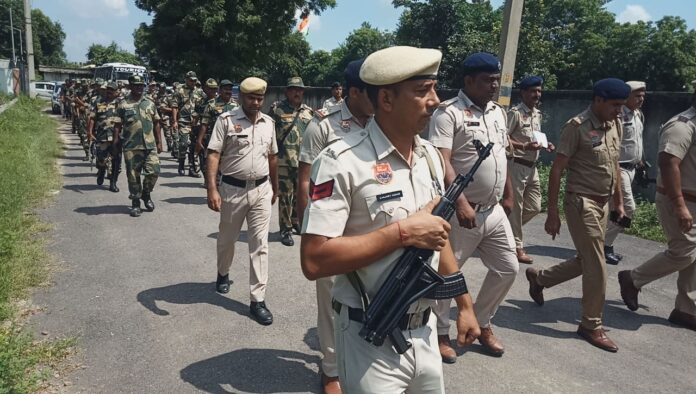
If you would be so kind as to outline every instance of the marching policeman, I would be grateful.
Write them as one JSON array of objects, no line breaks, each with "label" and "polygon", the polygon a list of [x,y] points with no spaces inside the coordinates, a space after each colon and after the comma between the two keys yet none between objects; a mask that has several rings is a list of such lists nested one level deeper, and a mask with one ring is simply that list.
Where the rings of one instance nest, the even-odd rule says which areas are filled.
[{"label": "marching policeman", "polygon": [[[240,83],[242,107],[221,114],[215,124],[208,147],[207,171],[206,175],[208,188],[207,196],[209,209],[220,213],[219,233],[217,240],[217,292],[228,293],[230,284],[229,270],[234,258],[235,244],[238,239],[243,223],[247,221],[250,264],[250,314],[261,325],[271,325],[274,317],[264,302],[268,277],[268,236],[272,205],[276,199],[278,187],[277,168],[277,145],[274,136],[274,121],[270,116],[263,114],[261,110],[267,86],[266,81],[251,76]],[[222,182],[219,188],[216,182],[218,170],[222,173]]]},{"label": "marching policeman", "polygon": [[113,192],[119,192],[117,185],[118,176],[120,172],[121,157],[119,148],[114,144],[114,129],[116,124],[120,122],[117,111],[119,101],[116,82],[111,81],[106,86],[106,92],[104,97],[99,97],[97,101],[93,104],[90,114],[87,131],[88,135],[88,141],[97,141],[96,150],[97,184],[102,185],[108,170],[110,173],[110,181],[109,190]]},{"label": "marching policeman", "polygon": [[593,98],[590,107],[566,123],[563,128],[549,180],[548,195],[549,202],[545,231],[554,238],[560,231],[561,224],[558,205],[561,175],[567,170],[566,193],[564,207],[569,231],[577,251],[576,256],[549,268],[538,271],[533,268],[527,268],[526,275],[530,285],[529,292],[532,299],[540,306],[544,303],[543,290],[582,275],[582,318],[576,333],[591,344],[609,352],[618,352],[618,346],[607,336],[602,324],[606,287],[606,268],[603,250],[606,225],[609,213],[608,202],[611,197],[619,219],[624,215],[618,162],[621,137],[621,121],[618,116],[630,92],[630,87],[620,79],[608,78],[598,81],[593,87]]},{"label": "marching policeman", "polygon": [[[444,389],[442,366],[436,343],[435,317],[431,313],[433,302],[425,298],[413,303],[399,327],[413,346],[403,354],[396,353],[389,340],[379,347],[365,341],[359,334],[364,313],[361,300],[363,289],[368,299],[373,298],[405,247],[412,246],[436,250],[430,264],[445,275],[458,271],[447,239],[450,227],[446,220],[429,214],[437,201],[444,175],[442,159],[435,148],[417,136],[426,126],[439,101],[435,91],[436,77],[441,58],[439,50],[408,47],[391,47],[374,53],[367,57],[360,71],[360,79],[368,84],[367,93],[375,109],[375,117],[362,132],[350,133],[327,147],[315,160],[311,172],[310,201],[304,215],[301,254],[302,272],[311,280],[336,275],[333,289],[337,364],[341,384],[346,393],[443,393]],[[478,334],[478,327],[472,313],[471,300],[468,295],[457,296],[459,343],[470,343]],[[346,274],[353,273],[354,283]]]},{"label": "marching policeman", "polygon": [[[311,164],[325,147],[347,135],[353,134],[363,131],[373,112],[372,106],[366,92],[366,84],[360,80],[359,74],[364,58],[349,63],[344,72],[346,84],[347,98],[328,110],[321,110],[315,111],[315,117],[305,131],[300,152],[298,203],[297,211],[301,216],[304,212],[308,201]],[[316,279],[317,305],[318,309],[317,320],[317,328],[322,355],[322,383],[326,394],[340,393],[335,352],[333,312],[331,301],[331,293],[334,277]]]},{"label": "marching policeman", "polygon": [[693,94],[691,107],[671,119],[663,126],[660,134],[658,159],[659,171],[655,201],[659,219],[668,241],[668,249],[632,270],[618,272],[622,298],[630,310],[634,311],[638,309],[638,293],[645,285],[678,271],[676,304],[668,319],[672,323],[696,331],[696,230],[693,219],[696,214],[696,93]]}]

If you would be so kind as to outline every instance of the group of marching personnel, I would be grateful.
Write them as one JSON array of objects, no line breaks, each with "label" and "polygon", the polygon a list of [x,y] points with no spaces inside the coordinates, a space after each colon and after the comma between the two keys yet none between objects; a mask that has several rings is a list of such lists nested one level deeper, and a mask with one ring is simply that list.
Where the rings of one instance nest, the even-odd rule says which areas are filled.
[{"label": "group of marching personnel", "polygon": [[[460,65],[460,89],[456,97],[440,102],[435,89],[442,55],[438,50],[399,46],[379,50],[346,66],[343,84],[332,84],[332,95],[319,110],[303,104],[304,83],[299,76],[288,79],[284,100],[274,103],[267,115],[262,111],[268,83],[253,76],[242,80],[238,102],[232,98],[232,82],[208,79],[199,89],[194,71],[169,95],[164,84],[151,83],[145,95],[142,77],[131,76],[126,94],[114,82],[66,83],[64,104],[89,161],[91,144],[97,159],[97,184],[108,178],[115,192],[122,154],[126,165],[132,217],[155,208],[150,196],[158,176],[163,129],[168,150],[178,161],[178,174],[194,176],[204,173],[208,207],[220,215],[217,245],[217,292],[229,293],[229,273],[241,227],[246,220],[250,265],[250,316],[263,325],[273,324],[273,316],[265,302],[268,279],[268,239],[272,205],[278,200],[281,243],[292,247],[294,234],[301,234],[300,260],[304,276],[316,282],[319,339],[323,356],[321,378],[325,393],[444,392],[442,362],[453,363],[458,359],[450,338],[450,299],[419,298],[398,318],[397,327],[409,341],[408,350],[399,355],[388,340],[380,347],[368,342],[361,331],[366,320],[366,310],[406,247],[435,251],[427,264],[444,277],[460,278],[456,295],[456,343],[462,347],[478,340],[489,355],[503,356],[504,343],[494,334],[491,321],[517,277],[520,264],[534,263],[523,247],[523,225],[541,212],[541,195],[546,192],[549,203],[545,231],[554,238],[561,230],[559,203],[561,178],[565,175],[564,215],[577,255],[550,268],[525,270],[531,299],[543,306],[545,289],[582,276],[582,315],[577,335],[600,349],[615,352],[619,349],[602,328],[608,264],[618,264],[622,257],[612,249],[617,235],[629,226],[635,207],[631,190],[637,172],[645,170],[642,105],[648,88],[644,82],[608,78],[595,82],[590,104],[564,125],[558,142],[550,143],[541,129],[543,78],[530,75],[519,80],[521,102],[508,110],[493,100],[500,88],[501,66],[495,55],[481,52],[469,55]],[[640,288],[657,279],[678,271],[676,303],[668,321],[696,331],[696,231],[692,222],[696,209],[696,93],[689,108],[666,122],[660,130],[656,203],[660,222],[668,239],[667,250],[632,270],[621,271],[618,276],[622,299],[631,311],[637,310]],[[460,268],[476,250],[488,272],[474,300],[469,296]],[[447,188],[476,163],[485,144],[491,152],[477,168],[474,180],[455,201],[442,201]],[[555,153],[547,191],[541,191],[537,163],[541,149]],[[434,207],[453,203],[453,219],[432,214]]]}]

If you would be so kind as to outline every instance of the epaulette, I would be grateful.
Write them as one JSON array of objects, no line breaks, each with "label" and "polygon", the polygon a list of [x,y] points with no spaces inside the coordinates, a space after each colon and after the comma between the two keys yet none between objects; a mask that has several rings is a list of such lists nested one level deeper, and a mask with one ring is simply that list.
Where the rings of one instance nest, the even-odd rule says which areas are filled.
[{"label": "epaulette", "polygon": [[438,108],[445,108],[457,102],[458,98],[458,96],[456,96],[454,97],[444,101],[439,104]]},{"label": "epaulette", "polygon": [[337,160],[340,155],[358,145],[367,138],[368,133],[365,130],[364,132],[354,133],[350,133],[346,135],[342,138],[332,143],[323,150],[324,154],[329,156],[336,160]]},{"label": "epaulette", "polygon": [[568,123],[572,123],[576,125],[579,125],[589,119],[589,115],[586,110],[569,120]]}]

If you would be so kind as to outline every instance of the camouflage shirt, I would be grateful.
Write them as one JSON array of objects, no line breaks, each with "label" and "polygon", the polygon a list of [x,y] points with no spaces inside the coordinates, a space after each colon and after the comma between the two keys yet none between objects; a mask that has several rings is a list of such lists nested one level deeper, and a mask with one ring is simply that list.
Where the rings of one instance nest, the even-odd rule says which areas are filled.
[{"label": "camouflage shirt", "polygon": [[163,123],[169,125],[169,121],[170,117],[168,112],[169,108],[169,96],[164,93],[160,93],[162,94],[158,94],[154,101],[158,109],[159,114]]},{"label": "camouflage shirt", "polygon": [[276,136],[278,147],[278,166],[295,167],[299,167],[299,155],[302,142],[302,137],[307,126],[314,117],[313,109],[302,103],[298,109],[293,108],[286,99],[273,104],[269,114],[275,121]]},{"label": "camouflage shirt", "polygon": [[224,102],[220,97],[216,97],[215,99],[209,100],[201,114],[201,125],[208,125],[206,132],[206,135],[211,135],[213,127],[218,117],[222,114],[240,106],[238,104],[232,97],[228,102]]},{"label": "camouflage shirt", "polygon": [[185,125],[192,123],[196,105],[201,101],[204,100],[205,95],[201,88],[190,88],[185,85],[177,90],[173,95],[169,105],[172,108],[178,108],[178,122]]},{"label": "camouflage shirt", "polygon": [[114,125],[121,122],[117,115],[117,108],[120,100],[116,97],[114,100],[108,101],[106,98],[96,97],[96,99],[91,107],[90,114],[90,118],[94,120],[94,133],[97,141],[113,141],[113,137]]},{"label": "camouflage shirt", "polygon": [[122,123],[121,140],[121,145],[125,151],[130,150],[151,150],[156,149],[156,141],[154,135],[154,125],[160,118],[155,105],[150,99],[144,96],[139,100],[135,100],[130,95],[119,102],[117,109],[118,122]]}]

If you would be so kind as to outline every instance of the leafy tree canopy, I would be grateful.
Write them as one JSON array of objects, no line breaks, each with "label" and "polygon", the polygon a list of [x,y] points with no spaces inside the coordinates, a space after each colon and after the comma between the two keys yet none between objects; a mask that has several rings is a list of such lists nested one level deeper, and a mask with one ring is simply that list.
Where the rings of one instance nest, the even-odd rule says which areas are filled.
[{"label": "leafy tree canopy", "polygon": [[[66,64],[66,55],[62,48],[66,35],[60,23],[54,22],[39,9],[32,9],[32,33],[35,61],[35,66],[42,65],[61,66]],[[13,16],[15,53],[19,61],[26,61],[26,51],[19,47],[24,40],[24,10],[22,0],[0,0],[0,57],[8,59],[12,58],[12,40],[10,24],[10,9]],[[24,59],[19,58],[24,51]],[[21,33],[15,29],[22,29]]]},{"label": "leafy tree canopy", "polygon": [[86,55],[88,63],[99,65],[106,63],[115,62],[134,64],[138,65],[141,64],[140,58],[134,54],[127,51],[121,48],[114,42],[106,46],[99,44],[93,44],[90,46]]}]

